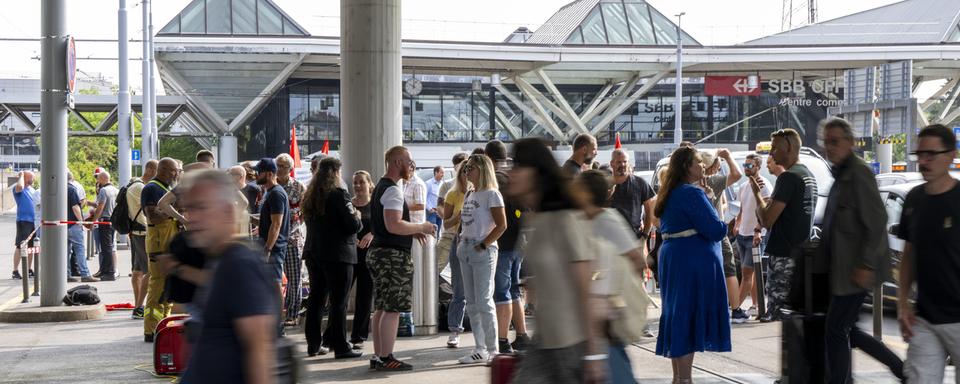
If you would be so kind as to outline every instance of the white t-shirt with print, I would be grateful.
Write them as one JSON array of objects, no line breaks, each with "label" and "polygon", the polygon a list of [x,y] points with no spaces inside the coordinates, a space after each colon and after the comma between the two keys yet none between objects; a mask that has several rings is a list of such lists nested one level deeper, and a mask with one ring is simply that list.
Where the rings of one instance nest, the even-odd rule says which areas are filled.
[{"label": "white t-shirt with print", "polygon": [[[491,190],[475,191],[471,192],[466,196],[461,213],[461,224],[462,222],[461,238],[481,241],[488,236],[496,226],[491,213],[490,209],[496,207],[504,207],[503,197],[498,190],[493,189]],[[496,246],[496,241],[490,246]]]}]

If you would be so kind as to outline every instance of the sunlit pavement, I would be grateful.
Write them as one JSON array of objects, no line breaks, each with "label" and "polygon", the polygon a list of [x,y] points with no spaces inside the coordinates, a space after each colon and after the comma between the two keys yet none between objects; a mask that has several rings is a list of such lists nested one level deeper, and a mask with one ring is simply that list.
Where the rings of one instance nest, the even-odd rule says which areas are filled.
[{"label": "sunlit pavement", "polygon": [[[169,382],[173,379],[152,376],[152,345],[142,342],[142,321],[130,319],[130,311],[109,312],[103,320],[86,322],[31,324],[0,324],[0,383],[34,382],[100,383],[104,382],[149,383]],[[298,342],[304,383],[335,382],[445,384],[489,383],[489,367],[459,365],[456,360],[473,350],[472,334],[462,335],[459,349],[448,349],[445,345],[447,334],[425,337],[399,338],[395,355],[415,366],[414,372],[384,373],[369,371],[368,356],[351,360],[334,360],[332,354],[306,359],[306,348],[301,329],[289,328],[288,337]],[[753,321],[746,324],[732,326],[733,353],[702,353],[696,355],[694,377],[697,383],[771,383],[779,376],[780,324],[761,324]],[[670,383],[671,375],[670,361],[654,355],[655,339],[651,338],[628,349],[636,378],[642,383]],[[121,250],[118,255],[120,277],[119,281],[94,283],[105,304],[133,302],[128,274],[130,264],[129,251]],[[13,249],[11,245],[0,250],[0,306],[19,304],[20,280],[9,280]],[[889,383],[897,381],[883,366],[860,352],[856,352],[854,359],[855,377],[858,383]],[[907,349],[899,336],[895,318],[888,314],[884,323],[884,341],[901,357]],[[14,233],[13,216],[0,216],[0,244],[12,244]],[[867,312],[862,315],[862,329],[872,329]],[[366,355],[372,354],[372,342],[367,342],[364,349]],[[649,316],[654,320],[660,313],[652,309]],[[97,263],[91,260],[91,269],[95,272]],[[946,381],[953,382],[951,368]]]}]

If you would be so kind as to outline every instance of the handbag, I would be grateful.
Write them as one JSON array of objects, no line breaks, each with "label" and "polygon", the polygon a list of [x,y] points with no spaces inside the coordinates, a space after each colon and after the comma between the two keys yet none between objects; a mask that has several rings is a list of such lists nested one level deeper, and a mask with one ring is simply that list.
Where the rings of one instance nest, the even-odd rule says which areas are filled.
[{"label": "handbag", "polygon": [[634,265],[626,256],[618,255],[612,259],[612,292],[617,292],[610,297],[612,312],[609,331],[612,337],[625,344],[635,343],[642,340],[647,321],[647,310],[650,300],[644,288],[643,281],[637,273]]}]

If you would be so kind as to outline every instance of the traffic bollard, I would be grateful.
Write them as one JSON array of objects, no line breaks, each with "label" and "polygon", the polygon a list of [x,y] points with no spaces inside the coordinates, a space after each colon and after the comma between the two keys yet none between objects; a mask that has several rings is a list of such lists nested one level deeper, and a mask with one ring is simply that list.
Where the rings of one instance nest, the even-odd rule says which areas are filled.
[{"label": "traffic bollard", "polygon": [[763,269],[763,264],[762,255],[759,247],[752,247],[752,254],[754,265],[754,272],[757,295],[753,298],[755,299],[758,312],[757,317],[759,318],[765,315],[765,301]]}]

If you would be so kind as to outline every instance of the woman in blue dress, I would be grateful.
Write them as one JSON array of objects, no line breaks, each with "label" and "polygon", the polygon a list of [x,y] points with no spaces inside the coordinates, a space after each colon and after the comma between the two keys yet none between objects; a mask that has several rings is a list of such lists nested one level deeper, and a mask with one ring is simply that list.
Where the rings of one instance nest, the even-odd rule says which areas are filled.
[{"label": "woman in blue dress", "polygon": [[664,242],[661,249],[659,270],[662,302],[662,308],[656,354],[672,359],[674,383],[692,383],[691,372],[695,351],[727,352],[731,350],[730,325],[724,275],[719,241],[728,233],[726,226],[708,200],[701,181],[704,170],[697,151],[690,147],[681,147],[672,153],[666,176],[658,193],[655,210],[656,216],[660,218],[660,229]]}]

